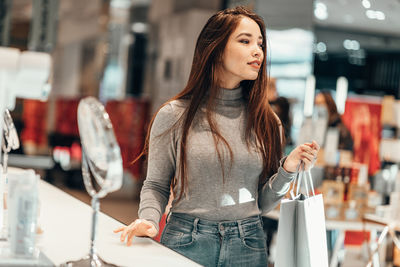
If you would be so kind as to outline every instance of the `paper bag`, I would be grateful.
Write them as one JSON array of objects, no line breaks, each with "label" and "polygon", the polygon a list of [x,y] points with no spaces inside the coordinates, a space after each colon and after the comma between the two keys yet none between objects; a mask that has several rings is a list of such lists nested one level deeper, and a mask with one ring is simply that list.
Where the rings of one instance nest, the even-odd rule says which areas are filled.
[{"label": "paper bag", "polygon": [[[328,267],[328,259],[325,220],[323,199],[321,194],[315,195],[310,175],[306,173],[304,181],[306,184],[307,192],[306,196],[298,193],[298,189],[300,186],[302,173],[298,175],[297,192],[296,196],[292,194],[292,199],[285,199],[281,201],[280,210],[280,214],[277,237],[277,247],[275,267]],[[313,193],[310,197],[308,194],[308,181]]]}]

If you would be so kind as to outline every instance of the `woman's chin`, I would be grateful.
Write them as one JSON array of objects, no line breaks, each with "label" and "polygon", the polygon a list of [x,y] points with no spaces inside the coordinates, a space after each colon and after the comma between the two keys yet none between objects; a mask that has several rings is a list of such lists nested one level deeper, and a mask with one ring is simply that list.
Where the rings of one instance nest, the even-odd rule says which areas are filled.
[{"label": "woman's chin", "polygon": [[252,80],[253,81],[257,79],[258,77],[258,75],[251,75],[245,80]]}]

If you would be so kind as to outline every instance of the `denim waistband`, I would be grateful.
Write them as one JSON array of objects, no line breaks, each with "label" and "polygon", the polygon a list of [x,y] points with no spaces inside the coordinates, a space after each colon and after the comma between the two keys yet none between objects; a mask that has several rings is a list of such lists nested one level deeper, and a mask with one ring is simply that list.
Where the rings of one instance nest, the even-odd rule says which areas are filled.
[{"label": "denim waistband", "polygon": [[233,233],[231,234],[239,233],[243,235],[247,232],[260,227],[262,228],[262,223],[261,216],[253,216],[246,218],[237,220],[227,221],[215,221],[204,219],[198,218],[194,216],[188,214],[180,213],[171,213],[168,217],[168,222],[179,225],[184,228],[191,229],[194,231],[201,231],[211,233],[222,233],[226,234]]}]

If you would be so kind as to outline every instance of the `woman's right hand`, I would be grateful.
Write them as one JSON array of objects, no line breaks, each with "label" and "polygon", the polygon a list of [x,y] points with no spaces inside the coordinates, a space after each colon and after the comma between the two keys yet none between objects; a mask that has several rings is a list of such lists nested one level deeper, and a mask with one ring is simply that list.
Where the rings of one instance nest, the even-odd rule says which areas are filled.
[{"label": "woman's right hand", "polygon": [[307,143],[297,146],[287,157],[284,163],[283,167],[286,171],[294,173],[297,169],[297,167],[300,163],[302,160],[305,164],[304,169],[309,170],[312,166],[316,160],[320,147],[315,140],[311,143]]},{"label": "woman's right hand", "polygon": [[131,225],[121,227],[114,230],[114,233],[117,233],[122,232],[120,238],[121,242],[125,242],[126,237],[127,239],[127,246],[131,246],[134,235],[135,236],[143,237],[147,236],[152,238],[156,236],[158,232],[154,224],[146,220],[142,219],[138,219],[134,221],[130,224]]}]

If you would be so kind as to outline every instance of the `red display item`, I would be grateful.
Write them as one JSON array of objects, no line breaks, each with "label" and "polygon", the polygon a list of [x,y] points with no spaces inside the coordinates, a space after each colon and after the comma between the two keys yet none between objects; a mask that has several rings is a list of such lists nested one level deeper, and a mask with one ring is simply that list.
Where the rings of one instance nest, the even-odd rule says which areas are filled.
[{"label": "red display item", "polygon": [[370,232],[366,231],[345,231],[345,234],[344,245],[350,245],[361,246],[364,241],[367,241],[367,243],[370,239]]},{"label": "red display item", "polygon": [[127,159],[127,160],[129,164],[126,168],[134,175],[136,175],[136,177],[140,177],[142,173],[143,163],[144,163],[144,159],[143,157],[139,160],[134,163],[131,162],[136,159],[142,151],[144,144],[144,139],[143,137],[134,142],[133,144],[130,148],[129,155]]},{"label": "red display item", "polygon": [[121,150],[121,154],[123,161],[123,166],[137,179],[141,179],[142,173],[143,158],[132,164],[132,162],[141,152],[143,148],[147,129],[149,114],[149,103],[147,100],[132,98],[122,100],[112,100],[107,102],[106,107],[107,112],[113,125],[116,138]]},{"label": "red display item", "polygon": [[48,107],[47,106],[47,102],[45,102],[37,100],[33,100],[25,99],[23,103],[23,117],[24,119],[28,119],[33,116],[41,120],[46,118],[47,116],[47,111]]},{"label": "red display item", "polygon": [[47,114],[48,106],[47,102],[43,102],[38,100],[27,100],[29,99],[23,101],[23,107],[22,118],[24,125],[24,127],[21,133],[21,138],[22,142],[28,142],[32,143],[37,146],[43,146],[47,145]]},{"label": "red display item", "polygon": [[360,97],[356,98],[350,98],[346,101],[345,112],[342,117],[343,122],[350,131],[354,142],[354,161],[359,163],[368,164],[368,174],[373,175],[380,169],[381,163],[379,157],[379,145],[381,137],[381,133],[382,129],[381,124],[381,114],[382,106],[380,101],[374,98],[365,98]]},{"label": "red display item", "polygon": [[79,131],[77,121],[77,109],[80,99],[70,99],[60,98],[56,100],[56,110],[55,131],[56,133],[64,135],[79,136]]},{"label": "red display item", "polygon": [[82,160],[82,149],[80,145],[76,142],[74,142],[71,147],[70,150],[71,154],[71,158],[75,160],[80,161]]}]

